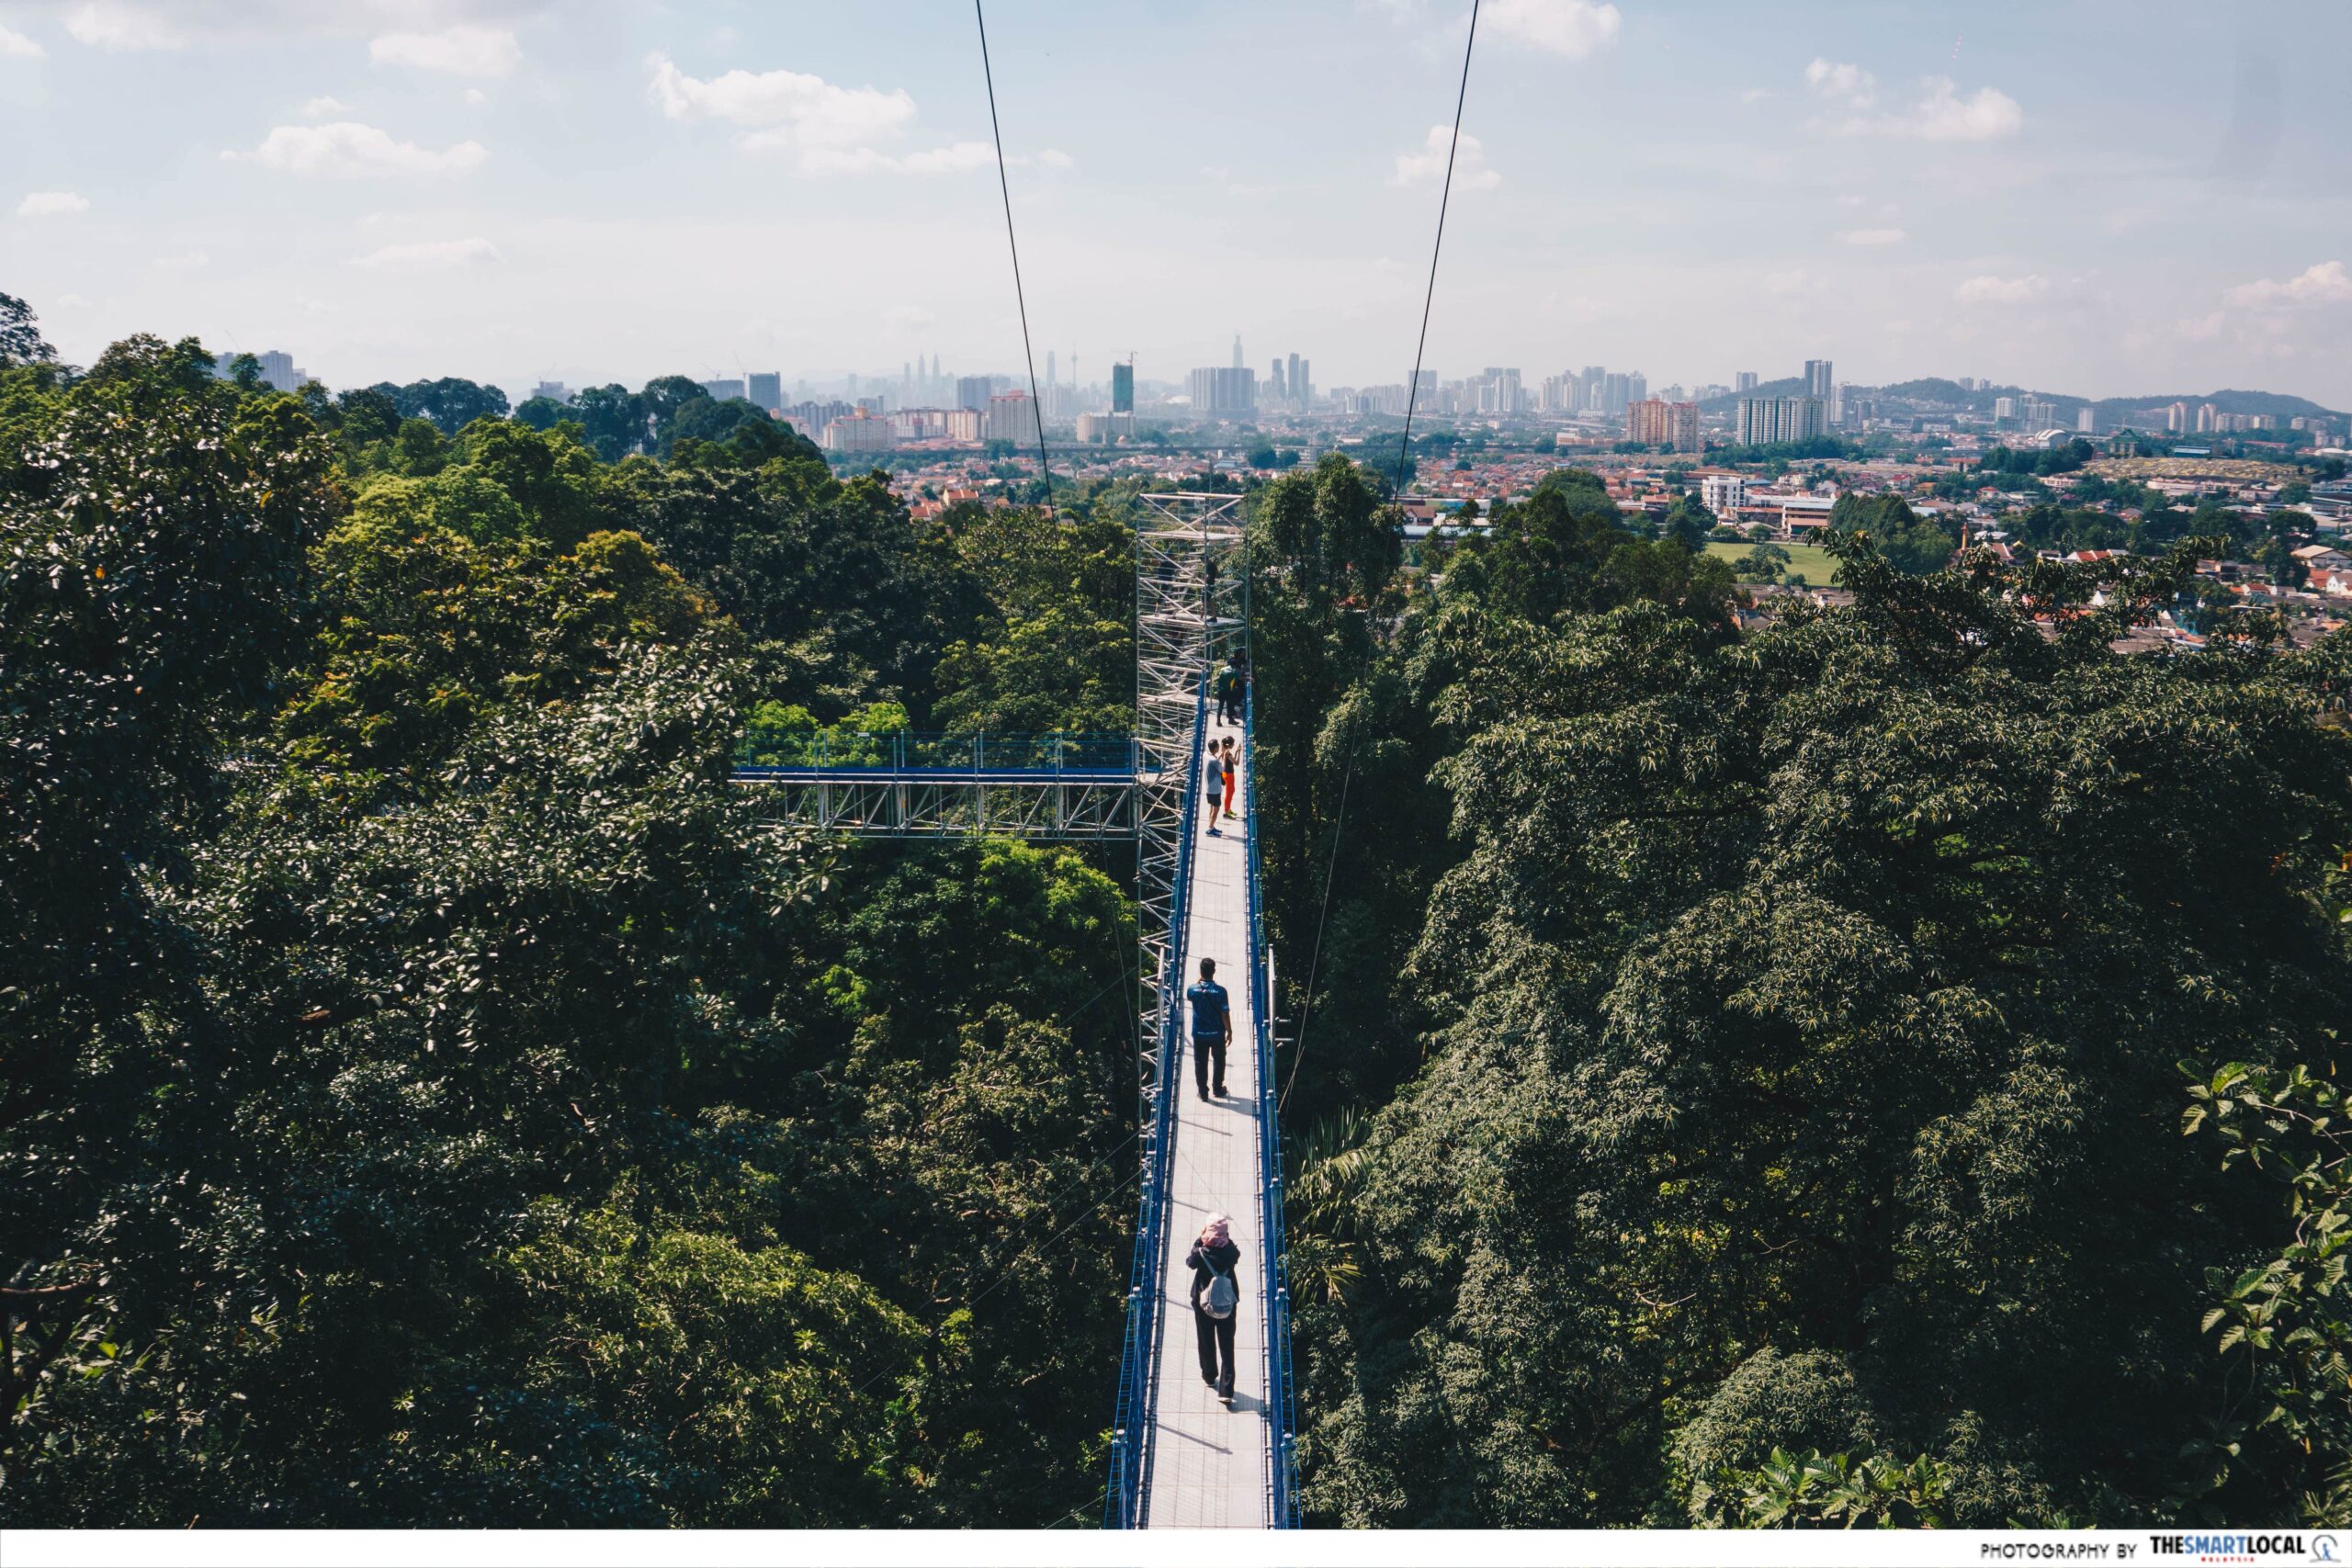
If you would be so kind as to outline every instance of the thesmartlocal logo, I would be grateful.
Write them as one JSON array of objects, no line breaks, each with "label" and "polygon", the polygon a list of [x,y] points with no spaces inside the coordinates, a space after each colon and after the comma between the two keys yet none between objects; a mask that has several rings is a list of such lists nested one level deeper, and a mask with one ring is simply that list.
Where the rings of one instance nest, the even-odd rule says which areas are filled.
[{"label": "thesmartlocal logo", "polygon": [[2340,1561],[2336,1538],[2331,1535],[2310,1537],[2301,1533],[2267,1533],[2216,1532],[2209,1533],[2152,1534],[2148,1540],[2151,1558],[2185,1558],[2206,1563],[2304,1562],[2329,1562]]}]

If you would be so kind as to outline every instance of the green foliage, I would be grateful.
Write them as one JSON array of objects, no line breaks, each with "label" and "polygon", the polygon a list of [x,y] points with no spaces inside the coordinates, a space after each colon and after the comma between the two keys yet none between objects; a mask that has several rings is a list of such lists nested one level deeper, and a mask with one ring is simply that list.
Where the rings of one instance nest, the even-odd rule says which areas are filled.
[{"label": "green foliage", "polygon": [[1427,735],[1461,849],[1450,866],[1373,829],[1339,885],[1408,895],[1437,865],[1418,943],[1388,1002],[1423,1018],[1420,1072],[1374,1111],[1350,1188],[1351,1285],[1299,1297],[1309,1514],[1341,1524],[1595,1525],[1759,1516],[1837,1523],[1938,1515],[1959,1525],[2074,1517],[2277,1517],[2280,1489],[2317,1487],[2312,1468],[2262,1461],[2216,1482],[2212,1446],[2242,1389],[2198,1337],[2202,1268],[2252,1269],[2264,1202],[2181,1145],[2164,1093],[2177,1058],[2307,1060],[2333,1029],[2352,968],[2308,901],[2325,868],[2311,831],[2352,811],[2344,736],[2312,725],[2314,676],[2297,661],[2248,649],[2149,660],[2112,652],[2119,633],[2177,594],[2189,562],[1905,573],[1849,537],[1843,567],[1851,609],[1789,615],[1736,641],[1657,602],[1534,617],[1449,591],[1427,626],[1416,609],[1396,643],[1436,679]]},{"label": "green foliage", "polygon": [[1792,559],[1790,551],[1769,539],[1756,542],[1737,562],[1736,569],[1742,580],[1770,583],[1778,580]]},{"label": "green foliage", "polygon": [[1448,562],[1443,591],[1447,598],[1470,597],[1498,613],[1539,621],[1644,599],[1667,604],[1702,622],[1727,625],[1733,577],[1727,565],[1695,549],[1682,536],[1700,526],[1687,511],[1680,515],[1681,526],[1662,541],[1641,538],[1621,526],[1622,517],[1597,476],[1584,470],[1559,470],[1540,482],[1524,504],[1497,503],[1487,533],[1464,542]]},{"label": "green foliage", "polygon": [[1083,854],[1000,845],[843,851],[822,864],[727,782],[743,711],[769,726],[904,728],[950,644],[967,644],[969,686],[1023,702],[1065,680],[1034,628],[1115,618],[1125,583],[1102,597],[1122,527],[920,529],[878,483],[837,484],[799,441],[767,421],[607,468],[591,425],[458,416],[462,386],[289,397],[215,379],[199,344],[133,339],[74,384],[44,364],[0,370],[0,902],[17,939],[0,964],[0,1230],[14,1239],[11,1353],[0,1373],[0,1493],[11,1519],[122,1525],[1036,1525],[1093,1489],[1117,1340],[1131,1143],[1133,905]]},{"label": "green foliage", "polygon": [[[2241,1269],[2210,1266],[2205,1276],[2214,1302],[2200,1321],[2243,1392],[2203,1447],[2215,1469],[2213,1485],[2262,1499],[2274,1515],[2290,1509],[2311,1525],[2340,1523],[2352,1485],[2352,1323],[2346,1311],[2347,1247],[2352,1247],[2352,1134],[2344,1124],[2345,1099],[2332,1056],[2317,1069],[2297,1061],[2284,1069],[2231,1060],[2209,1070],[2191,1059],[2179,1065],[2188,1082],[2181,1131],[2220,1141],[2222,1168],[2271,1190],[2281,1201],[2259,1261]],[[2319,901],[2341,936],[2352,939],[2352,854],[2340,854]]]},{"label": "green foliage", "polygon": [[1934,520],[1917,515],[1902,497],[1894,495],[1863,496],[1850,493],[1840,496],[1831,513],[1831,533],[1863,536],[1886,563],[1915,575],[1939,571],[1949,563],[1959,544],[1958,538]]},{"label": "green foliage", "polygon": [[1838,1528],[1918,1529],[1941,1527],[1948,1478],[1944,1466],[1925,1454],[1904,1465],[1876,1456],[1808,1451],[1793,1455],[1776,1446],[1762,1464],[1749,1472],[1726,1472],[1714,1484],[1726,1502],[1726,1524],[1748,1529]]},{"label": "green foliage", "polygon": [[37,315],[24,299],[0,291],[0,369],[54,360],[54,349],[41,337]]}]

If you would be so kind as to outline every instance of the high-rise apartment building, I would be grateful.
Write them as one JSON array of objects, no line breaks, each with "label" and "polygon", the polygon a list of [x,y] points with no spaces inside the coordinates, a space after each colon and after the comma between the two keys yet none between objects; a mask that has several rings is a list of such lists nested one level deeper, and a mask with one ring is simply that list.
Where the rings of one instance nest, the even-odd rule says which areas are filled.
[{"label": "high-rise apartment building", "polygon": [[1269,397],[1278,404],[1287,401],[1288,398],[1283,360],[1278,356],[1271,362],[1267,385]]},{"label": "high-rise apartment building", "polygon": [[776,412],[782,408],[782,387],[780,372],[751,372],[748,377],[748,399],[757,406],[772,414]]},{"label": "high-rise apartment building", "polygon": [[2196,412],[2194,428],[2195,432],[2200,434],[2214,433],[2219,427],[2217,418],[2218,411],[2216,405],[2210,403],[2199,404]]},{"label": "high-rise apartment building", "polygon": [[1833,363],[1829,359],[1807,360],[1804,367],[1805,395],[1826,401],[1832,396],[1834,389]]},{"label": "high-rise apartment building", "polygon": [[573,395],[572,390],[568,385],[560,381],[541,380],[535,387],[532,396],[536,398],[544,398],[560,404],[569,404]]},{"label": "high-rise apartment building", "polygon": [[983,440],[1011,442],[1018,448],[1037,446],[1042,440],[1036,405],[1025,391],[1014,389],[990,396],[987,407],[987,416]]},{"label": "high-rise apartment building", "polygon": [[1676,452],[1696,452],[1700,450],[1698,410],[1694,402],[1641,400],[1628,405],[1626,439],[1648,446],[1665,446]]},{"label": "high-rise apartment building", "polygon": [[985,411],[994,391],[993,378],[987,376],[964,376],[956,379],[956,407],[978,411]]},{"label": "high-rise apartment building", "polygon": [[1996,421],[2014,420],[2018,414],[2017,400],[2013,396],[2003,396],[1995,398],[1993,412]]},{"label": "high-rise apartment building", "polygon": [[745,382],[739,378],[718,378],[700,383],[707,395],[716,400],[723,401],[743,398],[745,391]]},{"label": "high-rise apartment building", "polygon": [[835,418],[826,424],[823,431],[822,443],[826,450],[840,453],[867,453],[887,452],[896,449],[897,438],[889,418],[861,412],[843,418]]},{"label": "high-rise apartment building", "polygon": [[1307,401],[1307,392],[1305,376],[1305,363],[1295,352],[1287,355],[1287,383],[1292,400],[1304,412]]},{"label": "high-rise apartment building", "polygon": [[1131,362],[1114,362],[1112,367],[1111,387],[1111,412],[1114,413],[1131,413],[1134,409],[1134,367]]},{"label": "high-rise apartment building", "polygon": [[2092,405],[2086,404],[2078,412],[2076,426],[2077,432],[2081,434],[2096,434],[2098,427],[2096,411]]},{"label": "high-rise apartment building", "polygon": [[1825,403],[1818,398],[1804,396],[1774,398],[1747,397],[1736,402],[1735,434],[1738,446],[1762,446],[1792,443],[1815,438],[1825,433]]},{"label": "high-rise apartment building", "polygon": [[1738,371],[1735,375],[1734,392],[1742,395],[1752,393],[1758,383],[1758,373],[1752,371]]},{"label": "high-rise apartment building", "polygon": [[1256,408],[1255,372],[1245,366],[1230,367],[1203,367],[1193,370],[1187,379],[1193,416],[1206,419],[1237,418],[1252,414]]}]

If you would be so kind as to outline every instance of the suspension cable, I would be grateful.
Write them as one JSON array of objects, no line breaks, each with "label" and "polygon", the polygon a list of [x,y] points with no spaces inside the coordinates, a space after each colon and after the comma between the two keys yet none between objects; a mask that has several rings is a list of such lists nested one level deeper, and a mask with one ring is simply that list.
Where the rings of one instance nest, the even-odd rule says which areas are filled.
[{"label": "suspension cable", "polygon": [[1403,469],[1409,448],[1409,433],[1414,414],[1433,299],[1434,287],[1464,112],[1467,81],[1475,42],[1479,0],[1473,0],[1457,99],[1457,107],[1442,193],[1441,204],[1412,379],[1408,386],[1408,397],[1394,489],[1401,495]]},{"label": "suspension cable", "polygon": [[1038,437],[1041,474],[1045,489],[1045,507],[1049,517],[1052,512],[1051,476],[1043,425],[1044,412],[1036,378],[1022,281],[1005,162],[986,36],[982,0],[974,0],[997,159],[1024,350],[1024,357],[1031,384],[1033,414]]}]

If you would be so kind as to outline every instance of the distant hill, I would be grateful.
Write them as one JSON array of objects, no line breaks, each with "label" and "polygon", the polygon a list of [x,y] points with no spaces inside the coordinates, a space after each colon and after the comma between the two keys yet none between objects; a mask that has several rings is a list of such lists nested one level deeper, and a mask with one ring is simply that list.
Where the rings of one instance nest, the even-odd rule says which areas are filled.
[{"label": "distant hill", "polygon": [[[2192,411],[2208,401],[2224,414],[2344,417],[2342,413],[2299,396],[2256,390],[2225,389],[2208,393],[2169,393],[2094,400],[2013,386],[1965,389],[1947,378],[1921,378],[1871,389],[1856,388],[1858,395],[1970,411],[1988,417],[1997,398],[2040,397],[2054,405],[2058,423],[2072,428],[2085,407],[2095,409],[2101,431],[2131,422],[2131,415],[2184,401]],[[1702,412],[1730,413],[1740,396],[1800,396],[1805,389],[1802,378],[1791,377],[1762,383],[1752,392],[1708,400],[1699,404]]]},{"label": "distant hill", "polygon": [[1761,382],[1752,391],[1734,394],[1701,401],[1698,406],[1702,413],[1727,413],[1733,412],[1737,400],[1748,397],[1774,397],[1802,395],[1806,389],[1803,377],[1792,377]]}]

